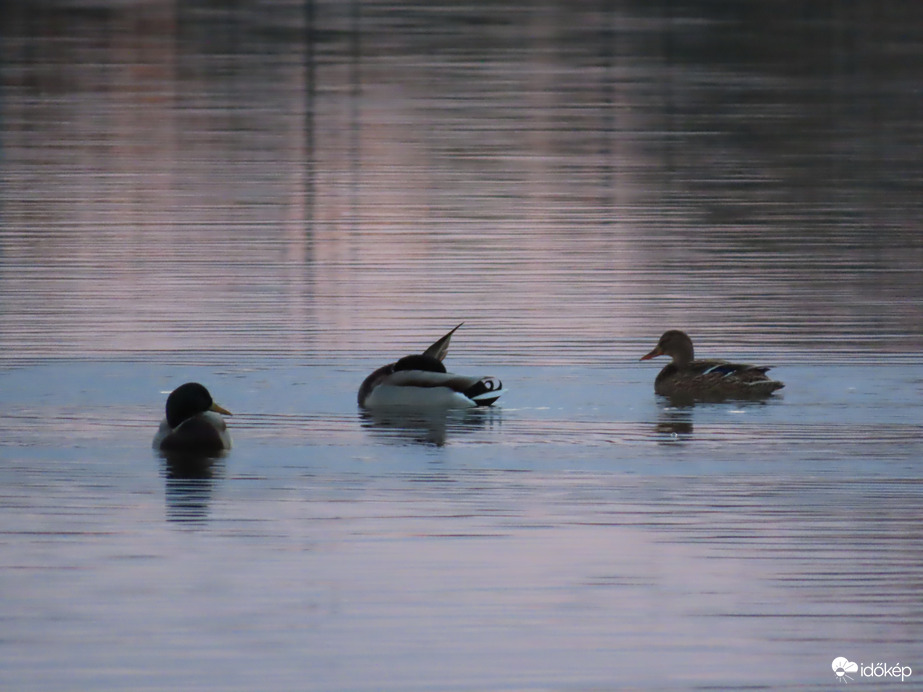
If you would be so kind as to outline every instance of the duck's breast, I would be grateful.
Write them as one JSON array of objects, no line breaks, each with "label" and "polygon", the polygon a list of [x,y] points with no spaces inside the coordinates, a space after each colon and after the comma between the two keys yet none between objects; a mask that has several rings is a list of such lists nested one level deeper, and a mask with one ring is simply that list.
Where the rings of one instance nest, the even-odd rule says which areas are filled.
[{"label": "duck's breast", "polygon": [[231,439],[225,420],[215,412],[207,411],[187,419],[172,430],[164,419],[161,424],[153,442],[155,448],[165,451],[187,451],[218,452],[231,449]]}]

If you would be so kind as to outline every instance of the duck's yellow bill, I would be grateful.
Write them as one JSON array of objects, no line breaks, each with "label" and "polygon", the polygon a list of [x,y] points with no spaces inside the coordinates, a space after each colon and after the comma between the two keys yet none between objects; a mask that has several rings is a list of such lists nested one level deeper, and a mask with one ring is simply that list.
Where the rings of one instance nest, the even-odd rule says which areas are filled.
[{"label": "duck's yellow bill", "polygon": [[210,410],[224,415],[229,415],[229,416],[233,415],[232,413],[218,404],[213,402],[212,407],[211,405]]}]

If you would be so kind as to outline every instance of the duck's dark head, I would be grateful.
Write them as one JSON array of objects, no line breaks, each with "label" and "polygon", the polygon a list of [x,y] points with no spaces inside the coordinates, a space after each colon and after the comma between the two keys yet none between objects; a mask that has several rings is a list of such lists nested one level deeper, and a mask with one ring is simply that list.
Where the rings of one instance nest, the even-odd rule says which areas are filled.
[{"label": "duck's dark head", "polygon": [[193,382],[182,384],[168,396],[166,403],[166,418],[170,428],[175,428],[188,419],[206,411],[213,411],[227,415],[232,415],[229,411],[214,402],[210,393],[203,385]]},{"label": "duck's dark head", "polygon": [[640,360],[645,360],[664,355],[670,356],[677,365],[681,366],[691,362],[694,358],[694,351],[692,342],[690,338],[685,332],[678,330],[669,330],[661,336],[656,347],[646,355],[642,356]]}]

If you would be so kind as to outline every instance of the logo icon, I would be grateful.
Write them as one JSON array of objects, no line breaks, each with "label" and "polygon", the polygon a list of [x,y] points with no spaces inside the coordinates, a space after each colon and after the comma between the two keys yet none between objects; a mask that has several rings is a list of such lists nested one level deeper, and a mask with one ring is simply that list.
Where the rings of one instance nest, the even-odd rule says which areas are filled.
[{"label": "logo icon", "polygon": [[844,657],[837,657],[832,662],[832,668],[839,682],[847,683],[854,678],[847,674],[849,673],[856,673],[859,669],[858,664],[850,661]]}]

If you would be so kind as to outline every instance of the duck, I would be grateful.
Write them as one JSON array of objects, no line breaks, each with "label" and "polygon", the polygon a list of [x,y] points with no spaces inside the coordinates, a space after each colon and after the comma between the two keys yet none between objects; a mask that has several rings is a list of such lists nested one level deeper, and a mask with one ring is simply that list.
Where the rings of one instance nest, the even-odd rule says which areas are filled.
[{"label": "duck", "polygon": [[407,407],[427,409],[460,409],[490,406],[504,393],[501,380],[493,376],[469,376],[450,373],[442,362],[447,354],[451,337],[465,323],[460,323],[420,354],[407,355],[372,372],[362,383],[358,391],[358,406],[370,410],[395,407]]},{"label": "duck", "polygon": [[770,367],[728,362],[723,360],[695,360],[692,339],[682,330],[669,330],[662,335],[654,349],[641,357],[642,361],[665,355],[670,356],[673,360],[664,367],[656,377],[654,385],[655,393],[662,396],[701,399],[760,398],[765,397],[782,388],[784,384],[765,375]]},{"label": "duck", "polygon": [[170,393],[166,401],[165,411],[166,415],[153,439],[153,447],[163,452],[178,452],[212,454],[224,452],[231,448],[231,438],[222,414],[230,416],[231,412],[214,402],[210,393],[206,387],[196,382],[189,382],[179,386]]}]

